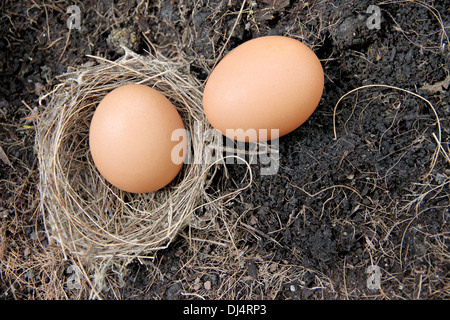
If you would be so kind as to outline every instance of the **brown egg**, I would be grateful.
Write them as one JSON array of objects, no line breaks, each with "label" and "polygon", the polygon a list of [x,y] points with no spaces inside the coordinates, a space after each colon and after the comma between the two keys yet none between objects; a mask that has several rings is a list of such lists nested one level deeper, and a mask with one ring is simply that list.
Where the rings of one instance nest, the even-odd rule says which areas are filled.
[{"label": "brown egg", "polygon": [[275,138],[271,134],[271,129],[279,129],[279,137],[287,134],[300,126],[311,116],[318,104],[322,95],[324,84],[324,76],[321,64],[314,52],[301,42],[291,38],[280,36],[268,36],[250,40],[237,47],[230,52],[219,62],[210,75],[205,86],[203,100],[203,105],[206,116],[212,126],[225,135],[235,140],[251,142],[269,140]]},{"label": "brown egg", "polygon": [[[119,87],[107,94],[100,103],[95,112],[90,125],[89,140],[91,154],[96,166],[105,179],[118,188],[133,193],[143,193],[152,192],[164,187],[174,179],[182,167],[187,142],[185,128],[181,118],[173,104],[162,94],[149,86],[132,84]],[[178,129],[180,139],[172,142],[172,133]],[[182,150],[173,154],[172,150]]]}]

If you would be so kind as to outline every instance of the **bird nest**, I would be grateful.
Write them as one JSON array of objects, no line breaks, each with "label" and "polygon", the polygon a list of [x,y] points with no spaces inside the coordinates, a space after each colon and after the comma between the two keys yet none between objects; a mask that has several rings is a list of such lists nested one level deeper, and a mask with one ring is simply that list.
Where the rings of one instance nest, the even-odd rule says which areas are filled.
[{"label": "bird nest", "polygon": [[[185,226],[190,223],[193,213],[206,204],[209,209],[220,209],[221,201],[208,192],[212,179],[221,165],[217,162],[205,161],[204,157],[210,147],[220,138],[213,135],[205,139],[203,133],[210,129],[202,108],[202,94],[200,82],[189,74],[187,64],[183,62],[164,61],[138,55],[126,49],[126,54],[116,62],[93,56],[95,61],[59,77],[59,83],[50,93],[40,98],[40,105],[45,106],[37,124],[36,143],[39,161],[41,206],[48,237],[57,241],[65,254],[70,253],[86,259],[132,259],[138,257],[152,257],[159,250],[166,247]],[[182,118],[186,128],[190,133],[189,163],[185,163],[177,178],[165,188],[156,192],[144,194],[134,194],[122,191],[109,184],[99,173],[94,164],[89,150],[88,139],[90,121],[99,102],[106,94],[117,87],[131,83],[148,85],[163,93],[176,107]]]}]

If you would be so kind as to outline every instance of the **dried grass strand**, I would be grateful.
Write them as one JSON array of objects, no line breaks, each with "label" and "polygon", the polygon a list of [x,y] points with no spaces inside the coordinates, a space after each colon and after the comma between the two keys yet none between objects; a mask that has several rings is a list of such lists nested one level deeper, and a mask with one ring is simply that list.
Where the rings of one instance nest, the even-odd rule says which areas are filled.
[{"label": "dried grass strand", "polygon": [[371,84],[358,87],[349,91],[340,97],[334,107],[333,114],[333,124],[334,140],[337,140],[336,119],[336,111],[338,106],[343,99],[349,95],[360,90],[370,88],[386,88],[395,90],[410,94],[420,99],[425,102],[429,106],[433,113],[436,120],[437,130],[437,138],[436,136],[437,143],[437,147],[434,152],[428,173],[420,179],[424,179],[430,175],[433,170],[440,152],[441,140],[441,126],[439,117],[436,110],[431,102],[425,98],[415,93],[408,90],[393,86],[389,85],[377,84]]}]

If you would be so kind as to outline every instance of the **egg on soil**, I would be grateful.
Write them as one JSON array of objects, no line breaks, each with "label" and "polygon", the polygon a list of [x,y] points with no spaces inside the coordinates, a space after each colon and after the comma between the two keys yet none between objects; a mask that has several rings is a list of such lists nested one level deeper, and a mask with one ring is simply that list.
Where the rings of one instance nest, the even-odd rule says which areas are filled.
[{"label": "egg on soil", "polygon": [[235,48],[224,57],[211,72],[204,89],[203,104],[204,110],[210,124],[216,129],[229,138],[240,141],[252,142],[270,140],[285,135],[299,127],[309,118],[316,108],[321,98],[324,86],[324,74],[320,61],[312,50],[300,41],[285,36],[267,36],[250,40]]}]

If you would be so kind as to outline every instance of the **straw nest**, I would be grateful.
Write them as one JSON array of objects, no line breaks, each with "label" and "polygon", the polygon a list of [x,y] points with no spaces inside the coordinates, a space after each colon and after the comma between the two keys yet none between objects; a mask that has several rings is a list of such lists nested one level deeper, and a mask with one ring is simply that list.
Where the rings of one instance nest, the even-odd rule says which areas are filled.
[{"label": "straw nest", "polygon": [[[71,253],[84,260],[95,259],[123,259],[128,260],[138,257],[152,257],[159,249],[166,248],[174,238],[191,220],[193,213],[204,205],[220,210],[221,202],[207,192],[219,164],[204,160],[205,152],[220,138],[212,136],[205,140],[203,135],[209,128],[202,107],[202,97],[201,84],[187,72],[187,64],[182,62],[163,61],[141,56],[126,49],[126,54],[116,62],[93,56],[95,64],[86,65],[59,77],[60,83],[48,94],[40,98],[40,106],[46,106],[37,124],[36,143],[39,161],[41,206],[48,237],[57,241],[65,254]],[[191,135],[191,162],[185,163],[177,178],[167,187],[154,193],[142,194],[133,194],[122,191],[109,184],[99,173],[95,167],[89,151],[88,138],[90,120],[100,100],[114,88],[130,83],[144,84],[159,90],[175,105]]]}]

